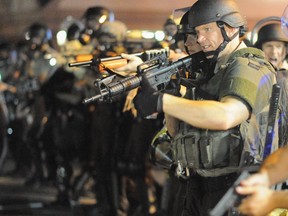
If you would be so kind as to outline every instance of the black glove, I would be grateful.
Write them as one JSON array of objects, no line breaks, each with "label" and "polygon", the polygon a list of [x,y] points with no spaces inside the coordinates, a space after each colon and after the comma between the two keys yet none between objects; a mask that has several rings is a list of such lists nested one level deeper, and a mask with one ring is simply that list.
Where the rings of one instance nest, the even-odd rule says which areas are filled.
[{"label": "black glove", "polygon": [[181,79],[177,79],[179,78],[175,79],[171,79],[166,87],[163,92],[164,93],[170,94],[175,96],[179,96],[179,97],[181,96],[180,91],[180,85]]},{"label": "black glove", "polygon": [[149,82],[145,76],[142,76],[141,88],[134,99],[133,100],[134,105],[141,117],[145,118],[146,117],[158,112],[159,113],[163,111],[163,93],[159,92],[152,87]]}]

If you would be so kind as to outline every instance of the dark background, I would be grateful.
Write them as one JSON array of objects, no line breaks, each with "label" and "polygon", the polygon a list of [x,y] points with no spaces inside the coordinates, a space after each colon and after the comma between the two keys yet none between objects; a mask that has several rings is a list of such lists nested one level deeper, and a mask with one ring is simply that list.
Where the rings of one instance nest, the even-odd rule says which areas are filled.
[{"label": "dark background", "polygon": [[[130,0],[0,0],[0,36],[15,40],[23,36],[25,30],[33,21],[41,21],[46,23],[52,29],[54,33],[58,30],[61,23],[69,15],[79,19],[87,8],[93,6],[104,6],[112,10],[115,14],[115,18],[125,23],[128,27],[128,29],[157,30],[161,29],[167,17],[171,15],[174,9],[191,6],[196,0],[144,0],[140,1]],[[249,30],[251,30],[260,19],[270,16],[282,16],[285,9],[288,4],[288,0],[237,0],[244,15],[247,17]]]}]

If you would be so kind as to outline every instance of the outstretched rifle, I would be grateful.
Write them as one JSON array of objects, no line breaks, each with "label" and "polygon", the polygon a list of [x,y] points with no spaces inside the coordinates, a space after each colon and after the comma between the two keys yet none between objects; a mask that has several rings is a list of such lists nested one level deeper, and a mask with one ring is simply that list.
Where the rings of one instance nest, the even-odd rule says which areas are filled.
[{"label": "outstretched rifle", "polygon": [[187,68],[191,63],[192,59],[190,56],[182,58],[175,62],[171,63],[165,54],[161,54],[156,57],[150,60],[145,62],[137,67],[137,75],[128,77],[117,79],[117,75],[115,74],[102,79],[97,79],[94,83],[96,90],[97,94],[94,96],[83,100],[83,103],[87,104],[88,103],[99,100],[99,101],[110,102],[114,96],[117,96],[123,94],[128,91],[136,88],[140,86],[142,80],[142,76],[145,75],[152,87],[158,91],[164,90],[168,84],[172,76],[177,73],[180,69]]},{"label": "outstretched rifle", "polygon": [[[89,66],[98,67],[100,72],[106,69],[112,69],[117,68],[123,66],[127,64],[127,60],[122,58],[122,56],[115,56],[103,58],[95,58],[91,55],[90,54],[86,55],[79,55],[79,59],[90,59],[88,60],[79,61],[73,62],[68,64],[69,67],[84,67]],[[170,54],[170,52],[168,48],[162,48],[164,49],[159,49],[145,50],[147,51],[132,54],[132,55],[140,57],[143,61],[146,61],[151,59],[157,56],[157,55],[164,54],[168,57]]]}]

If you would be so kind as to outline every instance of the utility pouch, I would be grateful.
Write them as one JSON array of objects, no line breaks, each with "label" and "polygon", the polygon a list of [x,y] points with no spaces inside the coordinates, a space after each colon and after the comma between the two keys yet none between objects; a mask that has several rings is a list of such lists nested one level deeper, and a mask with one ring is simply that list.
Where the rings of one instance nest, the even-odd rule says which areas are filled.
[{"label": "utility pouch", "polygon": [[199,141],[200,158],[202,165],[206,168],[212,168],[211,157],[211,151],[210,138],[207,136],[205,135],[201,137]]},{"label": "utility pouch", "polygon": [[239,166],[241,156],[243,147],[240,135],[231,129],[232,130],[224,131],[209,131],[210,141],[210,150],[209,155],[211,164],[205,166],[205,163],[202,162],[204,166],[204,168],[212,168],[231,167],[235,167]]},{"label": "utility pouch", "polygon": [[173,157],[173,161],[180,161],[183,166],[186,167],[191,168],[195,170],[199,169],[203,169],[210,170],[227,167],[238,167],[240,162],[243,146],[242,140],[240,134],[237,129],[232,129],[225,131],[207,131],[195,129],[191,129],[186,131],[185,133],[180,133],[176,135],[172,141]]},{"label": "utility pouch", "polygon": [[177,162],[180,161],[183,167],[187,167],[191,168],[195,167],[199,167],[199,153],[198,144],[197,144],[199,140],[199,133],[195,131],[193,131],[186,134],[187,135],[180,134],[176,135],[172,141],[172,143],[173,161]]}]

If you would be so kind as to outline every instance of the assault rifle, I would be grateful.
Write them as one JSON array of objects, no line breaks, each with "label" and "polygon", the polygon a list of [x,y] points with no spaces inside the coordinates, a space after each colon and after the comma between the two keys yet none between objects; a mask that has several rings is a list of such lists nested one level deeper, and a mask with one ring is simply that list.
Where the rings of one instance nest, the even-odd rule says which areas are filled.
[{"label": "assault rifle", "polygon": [[235,189],[240,183],[243,180],[249,177],[249,174],[247,170],[243,171],[237,179],[217,204],[209,213],[210,216],[220,216],[224,215],[224,213],[230,209],[230,208],[238,206],[243,198],[244,198],[244,196],[237,193]]},{"label": "assault rifle", "polygon": [[136,88],[141,85],[142,77],[145,73],[145,75],[154,89],[158,91],[164,90],[168,84],[170,80],[172,75],[176,74],[180,69],[187,68],[191,64],[192,60],[190,56],[182,58],[175,62],[171,63],[170,62],[166,54],[161,54],[150,60],[143,63],[137,67],[137,75],[129,77],[121,78],[117,80],[117,75],[115,74],[102,79],[97,79],[94,83],[97,93],[95,96],[88,98],[84,99],[83,103],[87,104],[88,103],[99,100],[99,101],[110,102],[114,96],[120,95],[128,91]]},{"label": "assault rifle", "polygon": [[[77,56],[80,57],[77,59],[88,59],[90,60],[79,61],[73,62],[68,64],[69,67],[84,67],[89,66],[98,67],[100,71],[107,69],[111,72],[113,73],[114,72],[108,69],[110,69],[119,68],[117,67],[123,66],[127,64],[127,60],[122,58],[122,56],[115,56],[103,58],[94,58],[93,55],[87,54],[89,55],[81,55]],[[145,50],[147,51],[132,54],[132,55],[140,57],[143,61],[146,61],[151,59],[157,56],[157,55],[164,54],[168,57],[170,55],[169,50],[168,48],[162,48],[164,49],[159,49]]]}]

